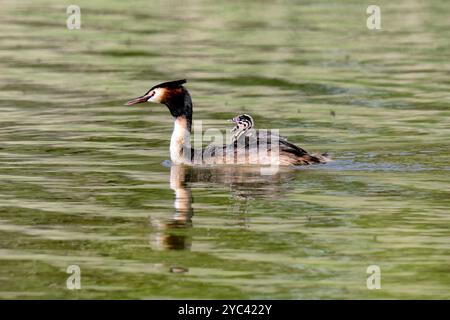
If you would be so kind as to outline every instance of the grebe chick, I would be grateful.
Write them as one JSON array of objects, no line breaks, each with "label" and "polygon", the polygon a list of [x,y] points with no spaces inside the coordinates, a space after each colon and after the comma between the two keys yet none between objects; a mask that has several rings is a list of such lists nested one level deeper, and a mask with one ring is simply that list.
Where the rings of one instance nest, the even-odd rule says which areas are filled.
[{"label": "grebe chick", "polygon": [[[266,153],[262,154],[260,152],[262,141],[256,136],[256,143],[233,144],[217,146],[212,145],[202,149],[195,149],[191,148],[190,139],[192,128],[192,119],[193,109],[191,97],[187,89],[182,86],[187,80],[178,80],[176,81],[164,82],[153,87],[143,95],[127,102],[126,105],[134,105],[146,102],[152,102],[166,105],[174,119],[174,125],[170,145],[170,157],[173,164],[201,165],[214,164],[247,164],[270,165],[300,165],[318,163],[324,163],[329,160],[323,155],[313,155],[283,139],[274,139],[266,142]],[[277,143],[276,147],[272,143]]]},{"label": "grebe chick", "polygon": [[231,130],[231,133],[233,133],[232,140],[232,142],[236,141],[243,135],[245,135],[253,128],[254,122],[253,118],[250,115],[244,114],[238,116],[233,118],[231,121],[235,123],[235,127]]},{"label": "grebe chick", "polygon": [[270,130],[256,130],[254,120],[250,115],[246,114],[242,114],[233,118],[231,121],[235,123],[235,127],[231,131],[233,134],[231,141],[236,145],[239,143],[249,144],[254,143],[258,143],[259,140],[266,141],[279,141],[280,145],[284,147],[284,148],[289,147],[297,152],[306,153],[303,157],[304,163],[301,164],[311,164],[305,161],[311,161],[311,163],[320,163],[329,161],[326,155],[316,154],[309,154],[304,150],[288,142],[286,138],[278,135],[274,133]]},{"label": "grebe chick", "polygon": [[255,136],[259,138],[271,139],[273,138],[277,139],[281,139],[286,141],[288,140],[284,137],[279,136],[270,131],[264,130],[262,132],[254,128],[254,120],[250,115],[246,114],[241,115],[237,116],[230,120],[236,124],[234,128],[231,131],[233,134],[231,141],[233,142],[237,141],[242,137],[251,137]]}]

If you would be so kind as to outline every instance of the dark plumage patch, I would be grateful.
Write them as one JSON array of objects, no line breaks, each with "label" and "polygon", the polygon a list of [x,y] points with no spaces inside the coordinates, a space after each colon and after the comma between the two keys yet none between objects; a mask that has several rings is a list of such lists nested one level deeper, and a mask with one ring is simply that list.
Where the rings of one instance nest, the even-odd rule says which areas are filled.
[{"label": "dark plumage patch", "polygon": [[173,88],[165,90],[165,94],[162,103],[167,106],[172,116],[176,118],[181,116],[185,116],[188,122],[189,132],[190,128],[192,119],[192,101],[190,96],[187,90],[183,86],[178,88]]},{"label": "dark plumage patch", "polygon": [[152,87],[146,94],[147,94],[154,89],[159,88],[168,88],[172,89],[181,87],[181,86],[187,82],[187,80],[185,79],[180,79],[182,80],[178,80],[161,83]]}]

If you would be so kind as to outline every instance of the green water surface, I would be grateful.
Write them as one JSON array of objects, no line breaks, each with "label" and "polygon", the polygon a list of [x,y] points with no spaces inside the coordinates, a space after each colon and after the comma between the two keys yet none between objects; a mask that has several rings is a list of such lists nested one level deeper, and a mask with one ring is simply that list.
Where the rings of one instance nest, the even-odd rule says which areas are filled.
[{"label": "green water surface", "polygon": [[[245,299],[413,299],[450,298],[450,120],[450,6],[447,0],[376,1],[381,8],[382,30],[367,29],[367,4],[360,1],[132,1],[78,0],[73,2],[81,7],[81,30],[66,29],[66,1],[1,0],[0,15],[0,298],[125,299],[208,298]],[[203,129],[229,130],[227,119],[244,112],[253,116],[259,128],[278,128],[283,136],[311,151],[328,151],[335,161],[329,164],[282,171],[268,178],[251,170],[223,168],[191,169],[168,166],[172,120],[164,105],[146,104],[128,107],[122,105],[159,82],[185,78],[194,102],[194,119],[202,121]],[[81,270],[81,290],[66,289],[67,266],[78,265]],[[366,268],[372,264],[381,268],[381,290],[368,290]]]}]

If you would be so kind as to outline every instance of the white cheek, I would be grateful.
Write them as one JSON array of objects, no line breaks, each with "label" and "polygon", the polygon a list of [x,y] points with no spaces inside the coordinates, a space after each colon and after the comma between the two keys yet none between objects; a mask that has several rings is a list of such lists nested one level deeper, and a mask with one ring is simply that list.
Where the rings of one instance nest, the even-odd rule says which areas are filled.
[{"label": "white cheek", "polygon": [[164,90],[158,88],[154,90],[154,95],[147,100],[148,102],[161,103],[162,97],[163,99],[164,91]]}]

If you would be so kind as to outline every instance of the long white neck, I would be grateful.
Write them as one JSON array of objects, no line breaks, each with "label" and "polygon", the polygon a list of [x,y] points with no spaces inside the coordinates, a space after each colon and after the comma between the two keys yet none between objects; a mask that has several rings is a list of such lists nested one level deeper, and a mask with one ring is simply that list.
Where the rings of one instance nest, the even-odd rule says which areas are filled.
[{"label": "long white neck", "polygon": [[173,164],[186,164],[191,162],[190,150],[190,132],[188,128],[188,123],[186,117],[181,116],[176,118],[175,117],[173,133],[171,137],[170,150],[170,154],[171,160]]}]

